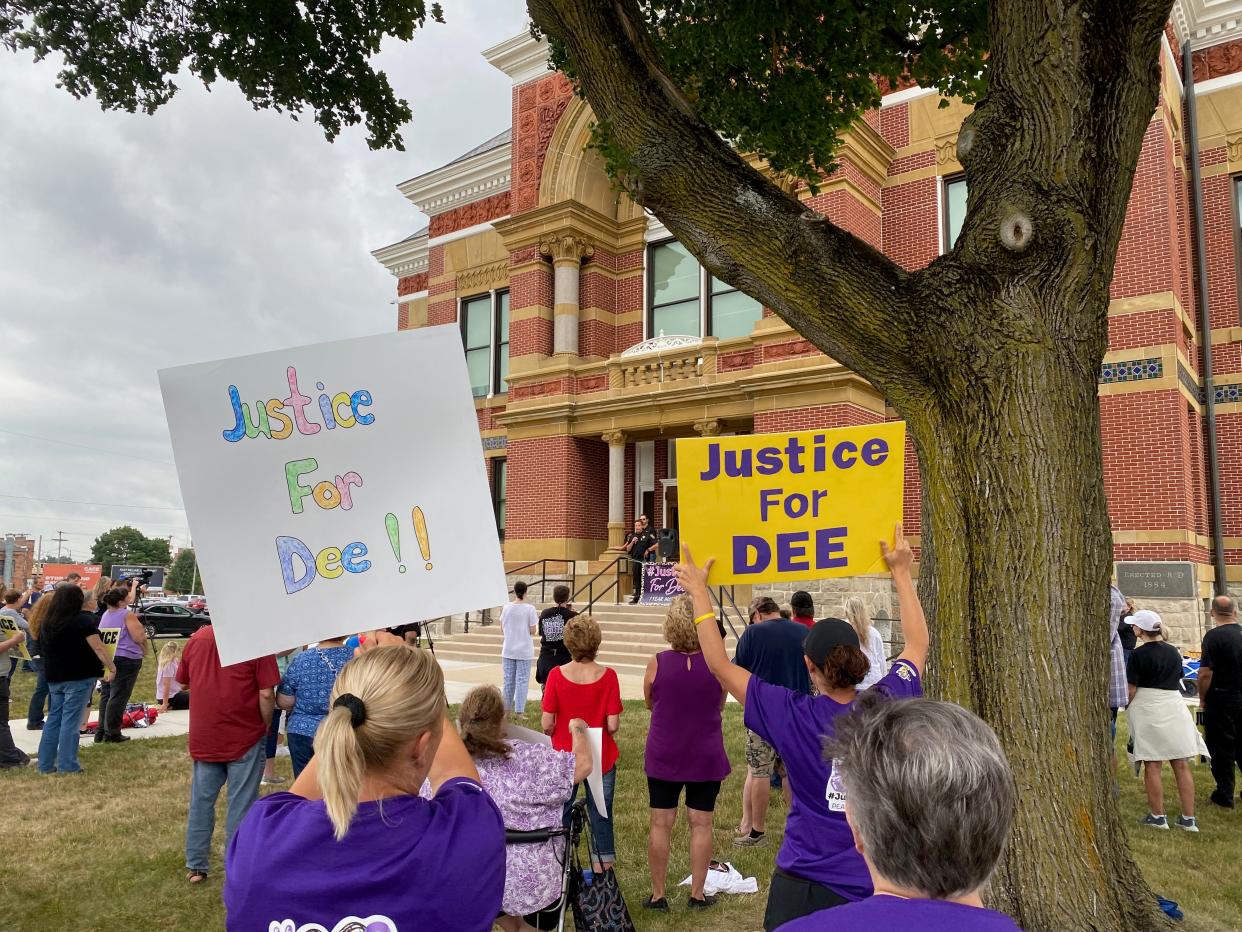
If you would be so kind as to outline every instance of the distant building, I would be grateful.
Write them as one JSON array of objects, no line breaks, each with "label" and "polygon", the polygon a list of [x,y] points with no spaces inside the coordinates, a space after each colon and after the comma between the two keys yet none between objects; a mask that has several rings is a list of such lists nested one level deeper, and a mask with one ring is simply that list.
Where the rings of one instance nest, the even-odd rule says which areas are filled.
[{"label": "distant building", "polygon": [[[397,279],[397,329],[456,322],[460,325],[505,555],[511,565],[546,557],[593,561],[618,544],[636,514],[647,513],[657,528],[678,525],[674,438],[872,423],[896,417],[879,393],[861,377],[823,355],[758,303],[707,274],[658,221],[613,189],[596,152],[584,150],[594,116],[563,75],[546,70],[546,47],[523,34],[484,52],[489,62],[512,78],[513,125],[445,166],[397,185],[401,193],[431,218],[429,227],[373,254]],[[1131,595],[1164,613],[1188,643],[1196,639],[1213,576],[1200,345],[1210,338],[1215,360],[1223,529],[1229,581],[1242,582],[1242,321],[1239,309],[1239,203],[1242,180],[1242,17],[1179,0],[1163,44],[1161,98],[1144,142],[1112,287],[1110,347],[1098,378],[1106,481],[1118,570]],[[889,93],[842,141],[838,170],[807,203],[911,270],[925,266],[954,242],[967,202],[955,141],[968,107],[916,86]],[[1210,287],[1211,334],[1201,333],[1196,309],[1179,45],[1189,35],[1198,49],[1195,59]],[[905,502],[907,534],[920,534],[919,477],[910,451]],[[823,586],[835,596],[850,586]]]},{"label": "distant building", "polygon": [[[0,581],[7,587],[24,588],[27,582],[34,574],[35,554],[36,544],[33,539],[23,534],[5,534],[0,541]],[[10,570],[10,557],[12,561]]]}]

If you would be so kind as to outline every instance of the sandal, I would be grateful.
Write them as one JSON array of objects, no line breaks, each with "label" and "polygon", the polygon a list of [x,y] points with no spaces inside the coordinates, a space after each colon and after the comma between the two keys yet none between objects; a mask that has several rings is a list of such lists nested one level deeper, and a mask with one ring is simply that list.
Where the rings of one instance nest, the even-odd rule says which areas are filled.
[{"label": "sandal", "polygon": [[208,875],[206,871],[198,870],[187,870],[187,881],[191,884],[199,884],[205,881]]}]

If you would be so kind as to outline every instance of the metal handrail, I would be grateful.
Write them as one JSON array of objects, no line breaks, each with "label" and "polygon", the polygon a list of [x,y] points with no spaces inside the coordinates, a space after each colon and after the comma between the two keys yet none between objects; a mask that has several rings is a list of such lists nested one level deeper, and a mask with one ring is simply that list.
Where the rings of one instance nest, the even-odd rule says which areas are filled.
[{"label": "metal handrail", "polygon": [[[568,583],[571,589],[576,585],[576,563],[572,560],[560,558],[542,558],[506,570],[506,575],[516,574],[535,566],[540,566],[540,579],[538,584],[540,588],[540,595],[539,599],[542,603],[547,601],[546,586],[548,582],[561,583]],[[567,568],[568,576],[554,577],[548,577],[548,563],[564,564]]]},{"label": "metal handrail", "polygon": [[720,615],[728,625],[736,641],[741,639],[731,617],[724,609],[724,599],[727,595],[729,603],[742,625],[744,631],[747,620],[742,616],[734,600],[734,591],[733,587],[718,586],[716,592],[711,593],[715,599]]},{"label": "metal handrail", "polygon": [[[619,604],[621,594],[620,590],[622,574],[621,565],[623,561],[627,564],[632,559],[627,555],[620,555],[613,560],[588,580],[586,584],[575,591],[572,596],[572,601],[577,601],[582,592],[587,592],[589,599],[582,613],[589,614],[596,601],[602,598],[615,589],[616,595],[615,601]],[[594,584],[606,574],[615,570],[615,575],[608,587],[598,594],[594,594]]]}]

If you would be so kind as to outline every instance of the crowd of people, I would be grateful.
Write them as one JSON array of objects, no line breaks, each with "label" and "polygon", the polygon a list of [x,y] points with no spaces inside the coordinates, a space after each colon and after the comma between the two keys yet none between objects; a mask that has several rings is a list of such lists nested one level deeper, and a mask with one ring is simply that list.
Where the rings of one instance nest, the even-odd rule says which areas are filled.
[{"label": "crowd of people", "polygon": [[[503,614],[503,688],[477,686],[449,721],[443,673],[432,654],[409,647],[403,631],[334,637],[299,650],[222,667],[210,624],[158,654],[155,691],[162,709],[189,707],[192,773],[185,843],[186,878],[193,885],[207,880],[217,798],[228,787],[224,897],[230,931],[301,927],[388,929],[552,929],[561,915],[567,832],[577,796],[584,792],[590,873],[605,878],[617,863],[614,810],[623,706],[617,673],[597,660],[604,634],[593,617],[573,611],[568,586],[555,587],[552,605],[539,612],[520,582]],[[672,911],[667,882],[674,826],[685,807],[691,872],[686,910],[712,908],[707,882],[719,790],[731,771],[721,713],[730,696],[741,705],[746,733],[742,815],[732,842],[741,848],[766,845],[772,786],[784,791],[789,807],[766,898],[764,930],[908,928],[995,932],[1017,929],[1011,918],[983,907],[983,894],[1005,845],[1017,800],[1014,781],[995,733],[969,710],[923,697],[922,678],[931,639],[911,574],[913,555],[898,526],[892,545],[880,544],[898,599],[902,649],[891,659],[863,601],[847,599],[838,618],[815,619],[810,594],[794,593],[787,612],[770,596],[756,595],[732,659],[706,584],[712,559],[699,564],[685,547],[675,573],[685,594],[671,600],[662,631],[668,647],[648,660],[641,686],[650,717],[642,763],[650,806],[646,850],[651,889],[641,909]],[[1142,771],[1150,809],[1142,824],[1167,830],[1161,775],[1166,760],[1174,773],[1181,810],[1174,825],[1197,832],[1190,761],[1210,751],[1217,806],[1234,806],[1234,768],[1242,759],[1242,633],[1232,598],[1212,601],[1213,628],[1204,639],[1198,683],[1206,731],[1206,748],[1181,696],[1182,660],[1158,614],[1137,607],[1113,589],[1110,707],[1126,713],[1131,740],[1127,755]],[[105,585],[90,593],[71,583],[40,594],[5,592],[3,611],[21,618],[18,634],[0,642],[0,656],[30,645],[49,710],[31,704],[30,723],[41,718],[40,772],[76,773],[79,733],[98,679],[103,681],[97,742],[125,741],[119,724],[149,648],[128,589]],[[508,730],[524,707],[535,660],[545,745]],[[294,777],[287,790],[259,798],[259,785],[283,783],[272,768],[282,712]],[[0,734],[0,766],[21,766],[19,755],[6,726]],[[9,665],[0,658],[0,713],[7,712]],[[597,765],[587,738],[593,728],[601,735]],[[100,633],[112,629],[117,649],[105,651]],[[598,765],[600,798],[585,786]]]},{"label": "crowd of people", "polygon": [[[505,688],[478,686],[461,703],[456,724],[448,720],[442,672],[433,657],[384,632],[371,632],[340,668],[308,649],[281,676],[272,657],[228,668],[237,681],[225,692],[207,683],[215,638],[208,627],[191,637],[176,680],[189,686],[193,712],[203,696],[251,720],[210,786],[201,776],[200,720],[192,715],[190,747],[210,803],[221,782],[232,782],[225,896],[229,929],[246,931],[315,923],[329,929],[357,919],[360,928],[553,929],[560,910],[564,834],[506,844],[506,831],[529,833],[565,824],[593,766],[587,735],[600,729],[600,806],[591,792],[586,799],[591,873],[605,877],[616,860],[613,813],[622,707],[617,672],[597,662],[603,634],[594,618],[573,613],[566,591],[554,592],[554,606],[539,615],[519,587],[503,617]],[[768,895],[765,929],[873,928],[886,921],[960,929],[1013,930],[1012,920],[983,908],[981,895],[1005,842],[1015,802],[1013,782],[998,742],[987,726],[964,709],[920,697],[929,636],[910,573],[913,554],[898,530],[895,544],[883,549],[897,589],[905,648],[867,688],[873,628],[860,605],[806,627],[764,596],[751,603],[752,620],[731,660],[706,585],[708,568],[686,551],[676,573],[686,594],[672,601],[663,627],[668,648],[649,660],[643,679],[644,700],[652,712],[643,759],[650,813],[647,849],[652,894],[641,904],[651,910],[671,910],[666,884],[673,825],[683,803],[687,812],[692,877],[686,909],[709,909],[715,900],[705,890],[718,792],[731,767],[725,748],[721,710],[729,695],[741,703],[747,727],[748,782],[756,786],[740,843],[761,845],[769,781],[779,768],[792,800]],[[301,668],[325,671],[307,711],[318,717],[310,756],[289,788],[253,802],[273,706],[291,693],[298,708]],[[533,634],[540,634],[541,725],[551,745],[530,742],[506,730],[526,695]],[[248,815],[235,825],[233,798],[251,798]],[[198,882],[207,865],[192,863],[187,838],[187,865]],[[292,866],[275,877],[265,867],[274,862]]]}]

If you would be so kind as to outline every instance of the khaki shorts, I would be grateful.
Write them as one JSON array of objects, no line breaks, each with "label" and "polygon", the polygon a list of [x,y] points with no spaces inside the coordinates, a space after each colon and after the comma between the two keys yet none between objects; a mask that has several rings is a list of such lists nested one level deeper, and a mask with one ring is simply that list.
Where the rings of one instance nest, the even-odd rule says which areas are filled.
[{"label": "khaki shorts", "polygon": [[774,772],[779,760],[775,750],[754,732],[747,729],[745,753],[747,764],[752,774],[757,777],[770,778]]}]

